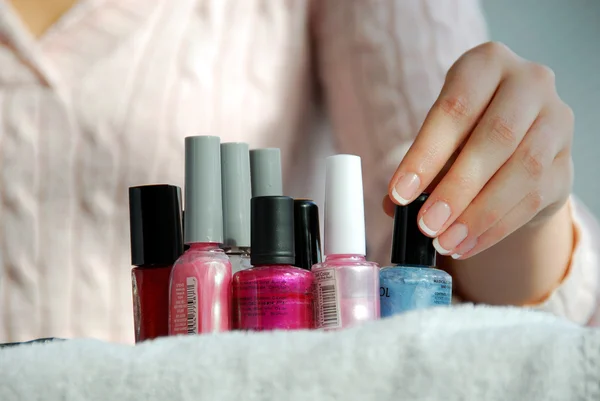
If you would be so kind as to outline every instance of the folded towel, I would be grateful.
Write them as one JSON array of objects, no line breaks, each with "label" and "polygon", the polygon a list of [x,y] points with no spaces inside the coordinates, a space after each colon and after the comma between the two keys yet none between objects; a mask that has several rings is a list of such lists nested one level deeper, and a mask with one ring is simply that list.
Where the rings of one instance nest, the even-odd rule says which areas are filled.
[{"label": "folded towel", "polygon": [[213,335],[164,338],[134,346],[110,344],[92,340],[75,340],[45,344],[24,345],[0,350],[0,400],[146,401],[211,400],[219,401],[262,400],[292,401],[349,400],[477,400],[531,400],[600,400],[600,330],[581,327],[544,313],[514,308],[476,307],[465,305],[413,312],[339,332],[278,332],[248,333],[236,332]]}]

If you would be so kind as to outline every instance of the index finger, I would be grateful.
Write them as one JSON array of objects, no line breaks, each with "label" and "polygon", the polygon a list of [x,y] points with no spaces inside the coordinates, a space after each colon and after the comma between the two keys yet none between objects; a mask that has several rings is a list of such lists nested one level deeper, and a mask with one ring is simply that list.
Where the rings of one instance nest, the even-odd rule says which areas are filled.
[{"label": "index finger", "polygon": [[467,138],[486,109],[503,77],[505,62],[489,52],[483,45],[481,49],[476,48],[462,56],[448,72],[444,85],[438,98],[429,112],[414,142],[401,162],[389,183],[388,192],[391,199],[397,204],[406,205],[416,198],[436,177],[453,154]]}]

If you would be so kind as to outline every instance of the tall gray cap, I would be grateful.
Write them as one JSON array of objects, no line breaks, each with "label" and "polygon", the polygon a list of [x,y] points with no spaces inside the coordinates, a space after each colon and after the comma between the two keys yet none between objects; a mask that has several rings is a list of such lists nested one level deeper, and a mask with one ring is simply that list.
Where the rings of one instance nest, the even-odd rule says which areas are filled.
[{"label": "tall gray cap", "polygon": [[224,244],[225,246],[250,247],[250,210],[251,188],[249,146],[245,143],[225,143],[221,145],[221,165],[222,187]]},{"label": "tall gray cap", "polygon": [[221,177],[220,138],[215,136],[192,136],[185,138],[185,209],[184,240],[185,244],[196,243],[223,243],[223,223]]},{"label": "tall gray cap", "polygon": [[255,149],[250,151],[251,172],[252,186],[252,197],[271,196],[283,196],[282,181],[282,174],[280,149],[274,148],[265,148],[263,149]]}]

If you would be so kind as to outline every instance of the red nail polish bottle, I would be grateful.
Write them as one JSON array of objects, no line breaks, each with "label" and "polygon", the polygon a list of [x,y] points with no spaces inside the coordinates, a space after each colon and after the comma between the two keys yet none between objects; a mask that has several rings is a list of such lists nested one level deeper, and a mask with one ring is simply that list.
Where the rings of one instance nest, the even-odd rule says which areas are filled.
[{"label": "red nail polish bottle", "polygon": [[131,245],[132,271],[133,305],[136,343],[149,339],[168,335],[169,303],[169,286],[170,274],[174,263],[183,252],[183,242],[181,192],[180,187],[169,185],[149,185],[129,188]]}]

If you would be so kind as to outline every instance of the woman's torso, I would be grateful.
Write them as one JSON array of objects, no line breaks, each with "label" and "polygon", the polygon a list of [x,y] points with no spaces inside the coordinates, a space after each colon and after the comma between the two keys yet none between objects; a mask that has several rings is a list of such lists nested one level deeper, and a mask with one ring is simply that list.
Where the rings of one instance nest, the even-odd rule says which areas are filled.
[{"label": "woman's torso", "polygon": [[160,0],[81,0],[37,40],[31,35],[14,11],[0,1],[0,269],[0,341],[15,341],[47,336],[67,337],[84,336],[125,342],[133,339],[131,296],[127,186],[151,183],[183,184],[183,138],[188,135],[205,134],[220,135],[223,141],[248,141],[252,147],[271,146],[281,147],[286,169],[292,164],[293,148],[299,142],[310,89],[307,40],[307,2]]}]

